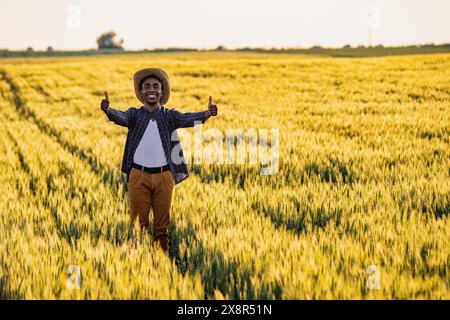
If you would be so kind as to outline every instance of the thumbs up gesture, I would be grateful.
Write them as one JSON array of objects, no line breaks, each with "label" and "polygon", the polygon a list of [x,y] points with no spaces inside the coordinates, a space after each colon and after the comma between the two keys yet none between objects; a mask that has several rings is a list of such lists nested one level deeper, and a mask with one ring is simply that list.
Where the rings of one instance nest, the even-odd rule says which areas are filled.
[{"label": "thumbs up gesture", "polygon": [[106,114],[109,110],[109,106],[110,102],[109,101],[108,94],[105,90],[104,95],[105,93],[105,97],[106,98],[102,99],[101,104],[101,110],[105,112]]},{"label": "thumbs up gesture", "polygon": [[217,105],[212,103],[212,97],[210,96],[209,98],[208,111],[211,116],[217,116],[218,112],[218,107]]}]

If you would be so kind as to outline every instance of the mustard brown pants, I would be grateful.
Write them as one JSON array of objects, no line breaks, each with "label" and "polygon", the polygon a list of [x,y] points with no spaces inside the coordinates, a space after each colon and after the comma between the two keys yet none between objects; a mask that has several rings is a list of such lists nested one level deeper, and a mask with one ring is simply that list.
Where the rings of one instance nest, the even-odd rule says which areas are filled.
[{"label": "mustard brown pants", "polygon": [[153,208],[153,240],[159,242],[164,251],[168,252],[170,214],[173,192],[175,184],[170,170],[156,173],[151,173],[140,170],[133,167],[130,172],[128,179],[128,189],[130,205],[131,223],[133,226],[138,217],[141,231],[147,231],[149,227],[149,217],[150,209]]}]

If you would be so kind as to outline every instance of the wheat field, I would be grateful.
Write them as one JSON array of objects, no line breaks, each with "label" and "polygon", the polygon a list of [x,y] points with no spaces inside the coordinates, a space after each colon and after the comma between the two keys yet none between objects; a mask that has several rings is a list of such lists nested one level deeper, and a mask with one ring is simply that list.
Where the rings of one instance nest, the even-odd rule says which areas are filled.
[{"label": "wheat field", "polygon": [[[10,299],[449,299],[450,181],[450,54],[362,58],[338,58],[281,54],[221,53],[166,53],[160,54],[58,58],[0,59],[1,162],[0,207],[0,298]],[[133,92],[132,73],[143,67],[162,67],[171,77],[172,93],[168,106],[184,112],[206,110],[210,94],[219,108],[219,116],[206,121],[204,128],[279,129],[279,172],[273,175],[261,175],[255,164],[190,164],[190,178],[176,186],[172,208],[170,256],[151,245],[151,234],[141,236],[136,228],[129,229],[128,193],[124,175],[119,171],[127,130],[109,121],[99,107],[104,91],[108,91],[112,107],[121,110],[140,105]],[[81,289],[67,288],[67,267],[78,265],[83,279]],[[375,275],[378,282],[375,288],[368,285]],[[189,134],[194,129],[179,129]]]}]

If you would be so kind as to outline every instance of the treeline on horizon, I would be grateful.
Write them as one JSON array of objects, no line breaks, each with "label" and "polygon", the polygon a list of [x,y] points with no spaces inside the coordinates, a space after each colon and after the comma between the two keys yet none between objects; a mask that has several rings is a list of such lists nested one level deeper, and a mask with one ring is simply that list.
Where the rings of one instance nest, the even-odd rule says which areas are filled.
[{"label": "treeline on horizon", "polygon": [[296,54],[309,54],[330,56],[337,57],[355,57],[397,55],[443,53],[450,52],[450,42],[443,44],[432,44],[386,47],[381,45],[373,46],[364,46],[362,45],[354,47],[347,45],[340,48],[330,48],[318,46],[314,46],[309,48],[255,48],[247,47],[235,49],[228,49],[223,46],[219,46],[214,49],[181,48],[177,47],[136,50],[114,49],[67,50],[54,50],[51,46],[44,50],[34,50],[30,47],[25,50],[16,50],[0,49],[0,58],[15,57],[37,57],[70,56],[100,55],[115,54],[130,54],[184,52],[242,52],[265,53]]}]

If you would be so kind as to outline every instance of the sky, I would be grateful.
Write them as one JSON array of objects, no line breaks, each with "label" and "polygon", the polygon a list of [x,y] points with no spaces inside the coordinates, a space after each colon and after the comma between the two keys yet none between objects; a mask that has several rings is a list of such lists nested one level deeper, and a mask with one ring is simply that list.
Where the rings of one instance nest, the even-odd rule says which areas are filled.
[{"label": "sky", "polygon": [[[119,39],[124,38],[124,48],[131,50],[171,47],[183,47],[207,49],[222,45],[228,48],[253,47],[310,47],[316,45],[328,47],[340,47],[344,45],[402,45],[450,42],[450,0],[256,0],[125,0],[0,0],[0,48],[14,50],[32,47],[36,50],[42,50],[50,46],[57,50],[80,50],[97,48],[96,39],[101,33],[111,30],[115,31]],[[370,20],[367,12],[372,12]]]}]

